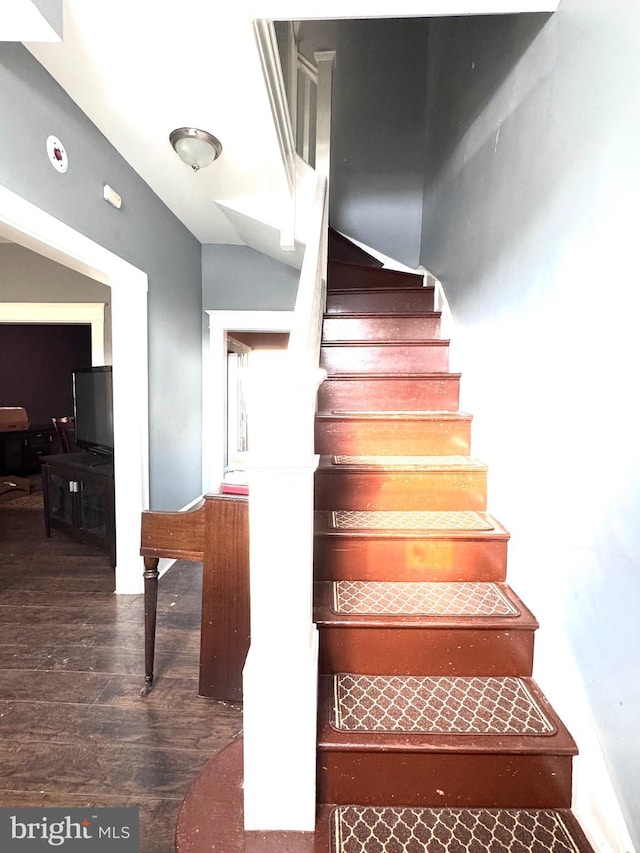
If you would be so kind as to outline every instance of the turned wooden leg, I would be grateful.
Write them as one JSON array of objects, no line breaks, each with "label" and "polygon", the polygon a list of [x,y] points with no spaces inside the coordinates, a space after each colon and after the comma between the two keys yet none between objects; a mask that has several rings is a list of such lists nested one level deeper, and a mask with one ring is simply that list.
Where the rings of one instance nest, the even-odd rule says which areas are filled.
[{"label": "turned wooden leg", "polygon": [[144,563],[145,567],[144,576],[145,616],[145,686],[142,692],[144,696],[151,690],[153,679],[157,608],[158,580],[159,573],[158,569],[159,559],[155,557],[144,557]]}]

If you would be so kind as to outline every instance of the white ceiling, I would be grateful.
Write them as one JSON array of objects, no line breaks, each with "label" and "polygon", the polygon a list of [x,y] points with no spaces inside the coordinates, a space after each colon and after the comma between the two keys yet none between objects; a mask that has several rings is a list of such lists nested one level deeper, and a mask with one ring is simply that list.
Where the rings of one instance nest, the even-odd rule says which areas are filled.
[{"label": "white ceiling", "polygon": [[[177,4],[155,0],[112,0],[108,2],[64,1],[64,40],[60,43],[29,43],[28,48],[146,182],[202,243],[243,243],[240,235],[216,202],[278,228],[282,220],[287,186],[250,18],[241,14],[227,14],[221,22],[217,4],[203,0],[182,0]],[[223,155],[212,166],[195,173],[176,156],[167,140],[171,131],[179,126],[203,127],[222,141]]]},{"label": "white ceiling", "polygon": [[[288,190],[253,31],[253,18],[377,17],[549,10],[557,7],[557,0],[394,0],[237,0],[228,4],[199,0],[63,0],[63,42],[26,42],[26,46],[181,221],[203,243],[249,243],[289,263],[295,263],[290,253],[280,252],[276,235],[287,214]],[[169,132],[179,126],[196,126],[212,132],[223,144],[222,156],[211,166],[195,174],[181,162],[168,143]],[[1,40],[16,40],[16,27],[3,6],[0,35]],[[14,7],[43,6],[43,0],[2,0]]]}]

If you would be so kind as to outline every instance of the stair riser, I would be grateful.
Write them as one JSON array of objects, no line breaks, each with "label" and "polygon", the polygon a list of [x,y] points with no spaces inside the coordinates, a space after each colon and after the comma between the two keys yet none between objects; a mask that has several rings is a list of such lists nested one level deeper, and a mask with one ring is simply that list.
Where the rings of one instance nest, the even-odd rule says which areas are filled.
[{"label": "stair riser", "polygon": [[336,627],[320,626],[320,672],[325,673],[355,672],[367,675],[384,675],[531,676],[533,663],[534,631],[521,630],[459,629],[441,627],[425,628]]},{"label": "stair riser", "polygon": [[455,375],[439,378],[425,378],[399,377],[379,378],[359,377],[354,379],[338,378],[328,378],[320,387],[318,395],[318,411],[459,411],[460,376]]},{"label": "stair riser", "polygon": [[320,366],[330,374],[353,373],[434,372],[447,372],[449,365],[449,347],[445,344],[431,342],[414,346],[399,344],[380,345],[370,344],[351,346],[347,344],[321,345]]},{"label": "stair riser", "polygon": [[434,289],[424,287],[415,289],[382,290],[378,292],[370,290],[351,290],[327,292],[326,313],[330,314],[357,313],[422,313],[434,311],[435,298]]},{"label": "stair riser", "polygon": [[323,536],[315,536],[314,549],[314,571],[316,580],[411,581],[504,581],[506,576],[507,554],[507,541],[503,539],[452,539],[430,540],[417,538],[390,538],[359,536]]},{"label": "stair riser", "polygon": [[485,510],[487,503],[487,472],[483,469],[476,471],[435,472],[388,471],[378,472],[315,472],[315,510],[369,510],[376,511],[399,510]]},{"label": "stair riser", "polygon": [[450,419],[421,421],[413,420],[373,420],[367,421],[318,419],[315,425],[315,451],[321,455],[424,455],[469,455],[471,440],[471,421],[467,419],[454,420]]},{"label": "stair riser", "polygon": [[372,317],[328,317],[324,320],[322,334],[323,341],[414,340],[427,340],[438,338],[440,334],[440,315],[404,317],[395,317],[391,315]]},{"label": "stair riser", "polygon": [[[318,799],[320,803],[375,805],[488,808],[569,808],[571,801],[571,757],[564,755],[516,755],[509,754],[495,755],[424,753],[420,754],[319,750]],[[474,736],[469,736],[471,749]]]},{"label": "stair riser", "polygon": [[423,286],[425,280],[422,276],[398,271],[367,266],[358,266],[329,261],[327,287],[329,291],[339,289],[367,288],[414,287],[418,288]]}]

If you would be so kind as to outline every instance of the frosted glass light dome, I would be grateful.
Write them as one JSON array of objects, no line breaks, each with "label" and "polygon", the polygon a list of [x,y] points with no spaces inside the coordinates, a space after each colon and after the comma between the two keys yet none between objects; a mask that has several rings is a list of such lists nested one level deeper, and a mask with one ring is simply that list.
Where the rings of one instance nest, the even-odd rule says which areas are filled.
[{"label": "frosted glass light dome", "polygon": [[171,132],[169,139],[172,146],[180,158],[196,172],[206,167],[219,157],[222,151],[222,146],[218,139],[206,131],[193,128],[183,127]]}]

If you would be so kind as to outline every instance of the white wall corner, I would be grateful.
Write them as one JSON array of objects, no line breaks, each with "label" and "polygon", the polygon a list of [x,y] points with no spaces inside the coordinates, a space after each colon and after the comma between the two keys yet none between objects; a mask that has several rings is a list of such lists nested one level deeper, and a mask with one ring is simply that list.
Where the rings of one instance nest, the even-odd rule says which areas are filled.
[{"label": "white wall corner", "polygon": [[534,666],[534,676],[569,730],[579,749],[579,755],[574,761],[572,810],[597,853],[636,853],[604,759],[587,695],[576,663],[566,638],[559,628],[545,623],[537,633]]}]

